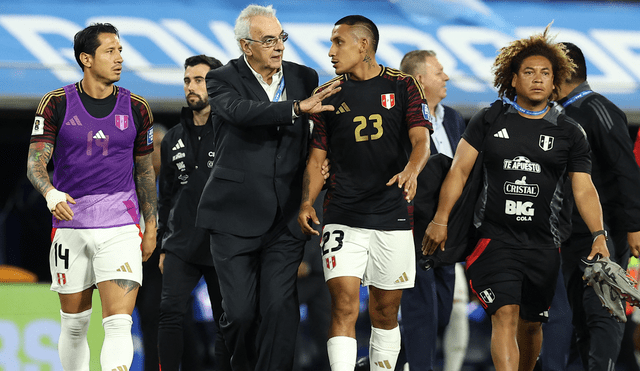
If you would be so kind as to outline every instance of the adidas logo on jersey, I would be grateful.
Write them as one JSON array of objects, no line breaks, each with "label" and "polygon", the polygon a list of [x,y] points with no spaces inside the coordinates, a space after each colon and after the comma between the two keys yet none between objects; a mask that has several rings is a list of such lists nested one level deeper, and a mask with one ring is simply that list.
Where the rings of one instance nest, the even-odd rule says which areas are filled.
[{"label": "adidas logo on jersey", "polygon": [[343,113],[351,111],[349,110],[351,109],[347,106],[346,102],[343,102],[340,106],[336,112],[336,114],[340,114]]},{"label": "adidas logo on jersey", "polygon": [[106,137],[102,130],[99,130],[93,137],[93,139],[106,139]]},{"label": "adidas logo on jersey", "polygon": [[121,365],[123,366],[117,366],[117,368],[113,368],[112,371],[129,371],[128,367],[125,365]]},{"label": "adidas logo on jersey", "polygon": [[120,272],[127,272],[132,273],[132,270],[128,262],[125,262],[120,268],[115,271]]},{"label": "adidas logo on jersey", "polygon": [[393,283],[401,283],[406,282],[408,281],[408,277],[406,273],[407,272],[403,272],[403,274]]},{"label": "adidas logo on jersey", "polygon": [[77,116],[73,116],[70,120],[65,123],[65,125],[78,126],[82,126],[81,122],[80,121]]},{"label": "adidas logo on jersey", "polygon": [[505,127],[498,132],[494,134],[494,137],[500,138],[509,139],[509,136]]},{"label": "adidas logo on jersey", "polygon": [[174,150],[178,150],[184,148],[185,146],[181,139],[179,139],[175,146],[171,149]]}]

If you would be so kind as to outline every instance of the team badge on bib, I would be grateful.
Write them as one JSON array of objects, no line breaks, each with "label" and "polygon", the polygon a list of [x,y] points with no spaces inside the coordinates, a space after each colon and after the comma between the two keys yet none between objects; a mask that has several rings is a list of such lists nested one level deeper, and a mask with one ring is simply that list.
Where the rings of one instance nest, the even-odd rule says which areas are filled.
[{"label": "team badge on bib", "polygon": [[393,108],[395,105],[395,94],[393,93],[389,93],[385,94],[381,94],[381,103],[384,108],[389,109]]},{"label": "team badge on bib", "polygon": [[544,151],[548,151],[552,149],[554,141],[554,137],[549,136],[545,135],[540,135],[539,141],[539,145],[542,150]]},{"label": "team badge on bib", "polygon": [[126,130],[128,127],[128,115],[115,115],[115,123],[116,127],[122,131]]}]

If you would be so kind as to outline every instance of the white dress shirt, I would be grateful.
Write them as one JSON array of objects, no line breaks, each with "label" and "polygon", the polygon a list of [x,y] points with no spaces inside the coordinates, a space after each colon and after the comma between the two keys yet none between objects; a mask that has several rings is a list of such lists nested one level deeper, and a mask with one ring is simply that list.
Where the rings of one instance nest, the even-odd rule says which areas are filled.
[{"label": "white dress shirt", "polygon": [[454,154],[445,129],[443,125],[444,115],[444,107],[439,103],[438,103],[435,110],[435,115],[432,115],[432,125],[433,129],[432,138],[438,152],[443,154],[453,159]]}]

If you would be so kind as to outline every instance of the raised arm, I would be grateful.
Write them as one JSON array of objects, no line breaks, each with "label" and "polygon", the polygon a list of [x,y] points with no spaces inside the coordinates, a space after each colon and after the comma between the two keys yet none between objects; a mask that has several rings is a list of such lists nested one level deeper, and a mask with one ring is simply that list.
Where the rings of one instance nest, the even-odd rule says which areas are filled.
[{"label": "raised arm", "polygon": [[157,226],[157,195],[155,183],[155,174],[152,163],[152,154],[141,155],[135,157],[135,176],[134,176],[140,209],[144,219],[145,227],[142,244],[142,253],[143,261],[147,261],[153,252],[156,246]]},{"label": "raised arm", "polygon": [[[592,233],[598,231],[603,230],[603,216],[598,194],[596,189],[592,182],[590,174],[579,172],[570,172],[569,174],[572,184],[573,194],[576,206],[584,222]],[[595,255],[599,253],[604,257],[608,257],[609,253],[604,236],[600,235],[593,240],[592,249],[587,259],[593,259]]]},{"label": "raised arm", "polygon": [[323,186],[324,182],[324,177],[322,173],[322,167],[327,155],[326,151],[316,148],[312,148],[310,153],[308,162],[304,172],[302,188],[302,199],[298,218],[298,222],[301,227],[302,232],[308,235],[319,235],[319,232],[310,225],[310,219],[316,226],[320,224],[313,205]]},{"label": "raised arm", "polygon": [[305,113],[317,113],[335,109],[330,105],[323,105],[322,100],[334,94],[341,89],[336,82],[326,89],[300,102],[290,99],[286,101],[274,102],[250,99],[242,95],[238,89],[244,88],[240,81],[231,81],[231,78],[222,68],[210,71],[207,75],[207,90],[212,110],[229,124],[239,126],[258,126],[289,125],[293,123],[292,119],[294,112],[298,115]]},{"label": "raised arm", "polygon": [[423,255],[431,255],[439,246],[443,251],[447,236],[447,227],[450,214],[453,207],[460,196],[466,182],[478,156],[478,151],[464,139],[461,139],[454,156],[451,168],[447,174],[441,188],[439,199],[438,207],[433,219],[428,226],[423,239],[422,244]]},{"label": "raised arm", "polygon": [[409,130],[409,137],[412,144],[412,151],[408,162],[403,171],[395,175],[389,181],[386,185],[389,186],[397,182],[399,188],[404,188],[405,199],[409,202],[414,198],[417,190],[417,177],[425,166],[430,155],[430,137],[429,130],[425,127],[414,127]]},{"label": "raised arm", "polygon": [[72,220],[74,214],[67,202],[75,204],[75,200],[67,194],[57,190],[52,184],[47,171],[47,166],[52,156],[54,146],[52,144],[43,142],[35,142],[30,144],[29,148],[27,164],[27,176],[36,190],[42,194],[47,201],[47,206],[54,216],[59,220]]}]

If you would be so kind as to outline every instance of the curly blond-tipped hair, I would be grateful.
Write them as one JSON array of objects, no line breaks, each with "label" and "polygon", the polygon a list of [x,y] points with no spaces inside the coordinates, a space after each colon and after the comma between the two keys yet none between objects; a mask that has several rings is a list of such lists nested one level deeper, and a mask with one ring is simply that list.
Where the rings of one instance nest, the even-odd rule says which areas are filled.
[{"label": "curly blond-tipped hair", "polygon": [[530,36],[529,38],[522,39],[511,42],[508,46],[502,48],[493,65],[494,79],[494,85],[498,90],[499,97],[506,97],[513,100],[516,95],[515,88],[511,85],[514,74],[517,74],[524,59],[531,56],[541,56],[546,58],[551,62],[552,66],[554,89],[554,97],[559,84],[570,77],[576,67],[575,63],[567,56],[566,49],[563,44],[554,42],[555,37],[549,36],[549,30],[553,22],[551,22],[545,29],[543,33]]}]

